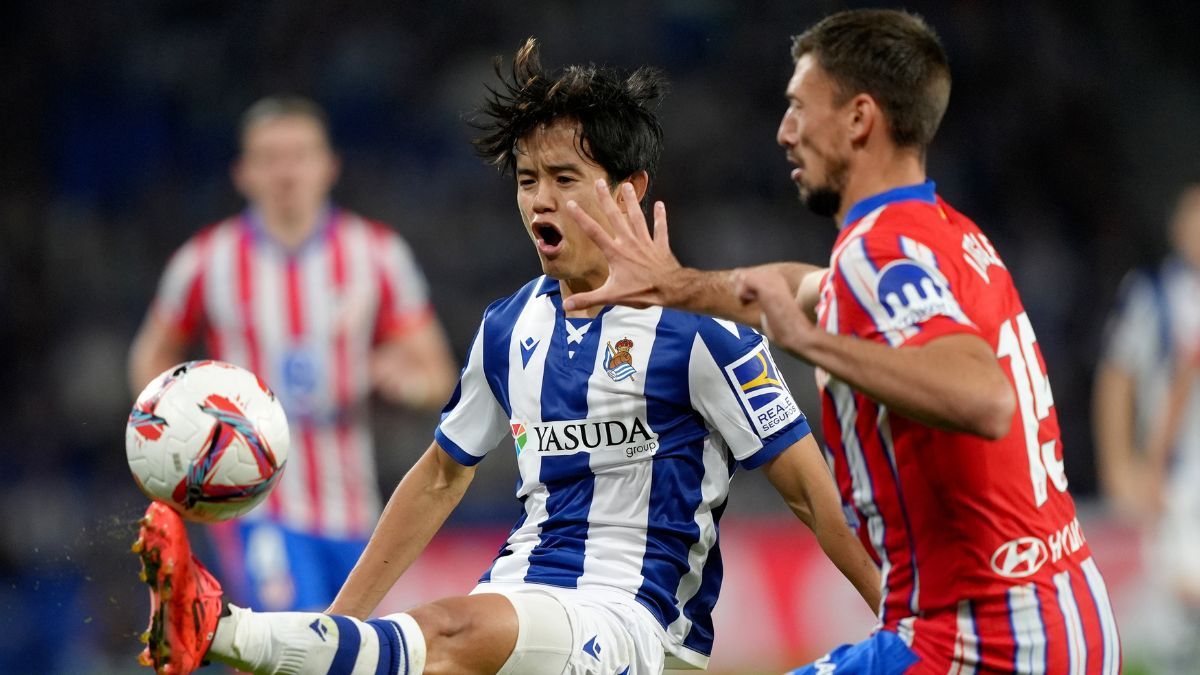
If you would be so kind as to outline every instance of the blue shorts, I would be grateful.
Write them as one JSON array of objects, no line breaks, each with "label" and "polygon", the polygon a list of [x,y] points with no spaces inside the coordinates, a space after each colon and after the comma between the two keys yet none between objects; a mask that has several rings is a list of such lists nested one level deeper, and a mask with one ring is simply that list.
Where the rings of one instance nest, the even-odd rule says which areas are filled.
[{"label": "blue shorts", "polygon": [[366,546],[366,539],[333,539],[318,537],[293,530],[269,521],[236,521],[206,527],[219,559],[219,578],[230,602],[262,611],[321,611],[328,607]]},{"label": "blue shorts", "polygon": [[839,646],[813,663],[792,671],[789,675],[843,675],[847,674],[876,675],[888,675],[904,673],[920,660],[897,634],[890,631],[880,630],[870,637],[858,643]]}]

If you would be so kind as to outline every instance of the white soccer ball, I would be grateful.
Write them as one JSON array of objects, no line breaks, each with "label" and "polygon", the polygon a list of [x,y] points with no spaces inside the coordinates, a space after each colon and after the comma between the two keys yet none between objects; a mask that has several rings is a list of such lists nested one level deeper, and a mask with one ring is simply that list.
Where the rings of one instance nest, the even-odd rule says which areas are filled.
[{"label": "white soccer ball", "polygon": [[191,521],[210,522],[232,519],[251,510],[265,498],[282,474],[289,450],[289,430],[282,405],[260,378],[245,369],[219,361],[208,360],[183,363],[157,376],[140,394],[129,417],[126,430],[127,461],[138,485],[149,498],[167,503]]}]

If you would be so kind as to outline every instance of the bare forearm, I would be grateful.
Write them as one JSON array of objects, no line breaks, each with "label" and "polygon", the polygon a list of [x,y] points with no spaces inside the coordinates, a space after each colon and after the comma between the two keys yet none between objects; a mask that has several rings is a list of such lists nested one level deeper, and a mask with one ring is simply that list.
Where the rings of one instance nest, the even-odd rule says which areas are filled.
[{"label": "bare forearm", "polygon": [[763,270],[778,274],[785,278],[794,295],[799,293],[806,277],[809,273],[822,271],[820,267],[804,263],[792,262],[776,262],[747,268],[712,271],[704,271],[691,268],[680,268],[663,282],[661,290],[665,306],[733,321],[761,330],[761,310],[757,302],[743,302],[736,293],[737,276],[747,270]]},{"label": "bare forearm", "polygon": [[404,477],[393,493],[366,548],[330,608],[330,612],[365,619],[375,608],[395,583],[425,548],[461,499],[473,475],[473,470],[464,470],[451,476],[439,468],[439,458],[435,453],[445,453],[435,443]]},{"label": "bare forearm", "polygon": [[[1012,388],[988,346],[981,339],[964,336],[947,336],[925,346],[896,348],[862,339],[816,331],[802,349],[794,351],[797,355],[897,413],[933,427],[998,439],[1008,434],[1016,404]],[[933,344],[954,341],[961,349]]]},{"label": "bare forearm", "polygon": [[1094,431],[1097,449],[1098,471],[1102,490],[1108,498],[1122,499],[1125,494],[1124,486],[1131,479],[1134,461],[1135,436],[1134,429],[1134,389],[1132,377],[1111,366],[1101,366],[1094,386],[1093,415]]},{"label": "bare forearm", "polygon": [[821,452],[811,435],[799,441],[764,467],[768,478],[796,516],[814,533],[822,549],[839,570],[848,578],[873,611],[878,611],[881,594],[881,580],[879,571],[845,521],[838,492]]},{"label": "bare forearm", "polygon": [[882,583],[879,570],[867,554],[862,545],[845,521],[839,508],[836,512],[826,513],[815,521],[812,528],[820,546],[826,555],[846,578],[851,582],[872,611],[878,613],[881,601]]}]

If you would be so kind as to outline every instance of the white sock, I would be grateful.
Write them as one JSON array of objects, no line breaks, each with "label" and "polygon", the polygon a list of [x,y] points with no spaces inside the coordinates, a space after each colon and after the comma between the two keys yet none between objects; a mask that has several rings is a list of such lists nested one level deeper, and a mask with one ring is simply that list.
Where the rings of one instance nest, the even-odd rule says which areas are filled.
[{"label": "white sock", "polygon": [[220,618],[208,656],[212,659],[252,673],[269,675],[374,675],[382,661],[386,672],[419,675],[424,671],[426,647],[424,637],[417,623],[408,614],[400,613],[365,622],[347,617],[303,612],[269,612],[257,613],[230,605],[231,615]]}]

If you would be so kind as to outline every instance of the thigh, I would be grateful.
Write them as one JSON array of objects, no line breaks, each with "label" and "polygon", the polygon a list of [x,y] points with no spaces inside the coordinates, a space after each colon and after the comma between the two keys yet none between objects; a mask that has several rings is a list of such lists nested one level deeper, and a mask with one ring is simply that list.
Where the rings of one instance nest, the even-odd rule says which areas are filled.
[{"label": "thigh", "polygon": [[565,673],[572,675],[659,675],[664,669],[665,654],[661,642],[638,617],[632,616],[625,608],[618,606],[611,607],[587,601],[571,602],[568,598],[567,605],[574,618],[574,647]]},{"label": "thigh", "polygon": [[583,594],[534,585],[489,587],[483,583],[472,592],[477,594],[500,593],[507,597],[516,609],[519,625],[519,635],[514,653],[499,675],[658,675],[664,668],[665,653],[657,632],[657,626],[648,614],[640,615],[636,609]]}]

